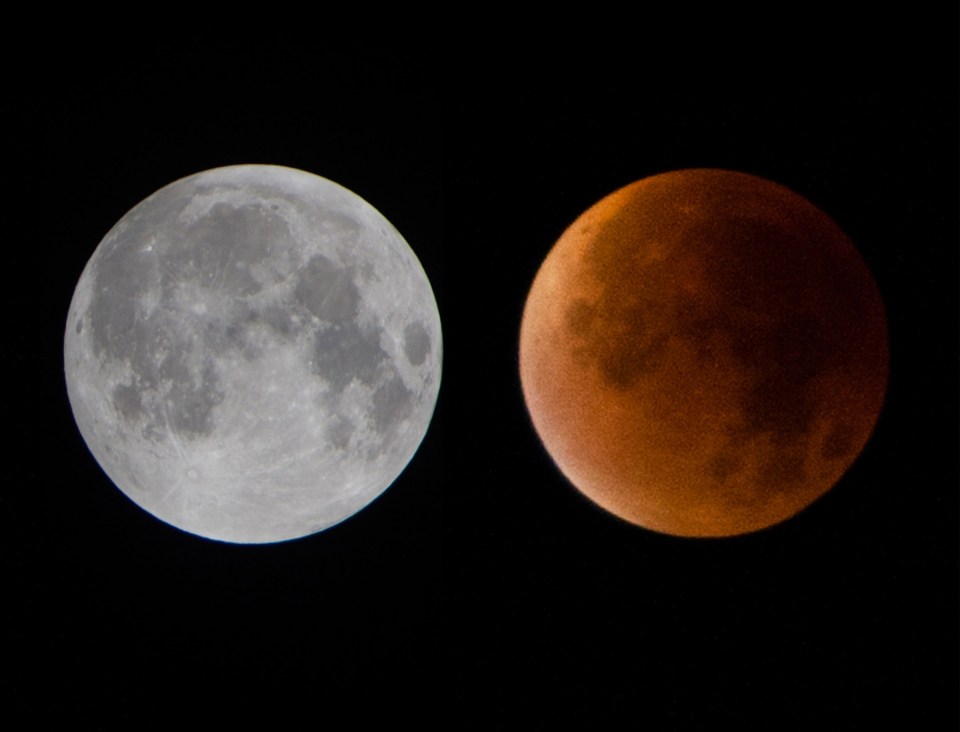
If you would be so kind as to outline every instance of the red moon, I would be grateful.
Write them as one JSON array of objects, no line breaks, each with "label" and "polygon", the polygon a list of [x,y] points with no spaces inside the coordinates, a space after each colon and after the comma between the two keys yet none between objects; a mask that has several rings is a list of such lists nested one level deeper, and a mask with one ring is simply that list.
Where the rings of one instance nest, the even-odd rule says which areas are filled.
[{"label": "red moon", "polygon": [[790,518],[829,490],[853,463],[871,434],[883,404],[888,380],[888,333],[880,291],[852,242],[828,216],[790,189],[755,176],[722,170],[694,169],[656,175],[626,186],[597,203],[572,224],[549,253],[534,281],[525,306],[520,334],[520,374],[525,400],[536,431],[561,472],[589,499],[621,518],[654,531],[681,536],[716,537],[754,532]]}]

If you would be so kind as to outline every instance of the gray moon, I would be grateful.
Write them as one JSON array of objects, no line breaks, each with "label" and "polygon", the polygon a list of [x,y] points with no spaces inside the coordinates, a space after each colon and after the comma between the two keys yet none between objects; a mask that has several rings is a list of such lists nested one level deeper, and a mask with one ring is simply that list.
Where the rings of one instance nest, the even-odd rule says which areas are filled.
[{"label": "gray moon", "polygon": [[426,433],[436,403],[441,375],[442,340],[439,314],[427,276],[407,242],[379,212],[354,193],[329,180],[299,170],[271,165],[240,165],[200,172],[164,187],[129,211],[102,240],[79,279],[67,317],[64,351],[67,392],[79,430],[99,464],[123,493],[155,517],[192,534],[226,542],[270,543],[306,536],[341,522],[377,498],[407,466]]}]

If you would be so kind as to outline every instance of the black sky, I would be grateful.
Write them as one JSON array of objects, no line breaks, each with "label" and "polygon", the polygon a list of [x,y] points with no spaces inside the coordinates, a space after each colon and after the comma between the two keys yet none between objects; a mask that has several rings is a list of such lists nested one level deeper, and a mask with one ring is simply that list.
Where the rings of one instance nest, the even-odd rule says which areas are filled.
[{"label": "black sky", "polygon": [[[357,692],[372,706],[390,691],[403,691],[412,708],[443,710],[459,721],[508,712],[625,715],[654,729],[698,728],[724,717],[751,729],[773,712],[777,729],[868,729],[870,721],[904,713],[932,720],[955,719],[957,706],[958,536],[957,411],[958,91],[956,34],[938,29],[951,19],[889,19],[876,33],[840,44],[837,33],[786,46],[767,40],[761,62],[745,47],[669,55],[608,48],[586,60],[558,52],[523,62],[486,48],[484,54],[396,47],[316,49],[275,39],[55,47],[50,65],[8,63],[3,223],[11,284],[2,293],[13,327],[6,358],[12,398],[8,481],[2,496],[5,656],[16,673],[1,686],[4,702],[36,713],[129,722],[156,708],[332,709]],[[434,422],[408,471],[367,510],[321,535],[286,544],[247,548],[200,540],[159,523],[125,499],[97,468],[73,423],[62,378],[62,332],[74,284],[100,239],[127,210],[167,182],[214,166],[250,162],[285,164],[327,177],[357,192],[389,218],[415,250],[434,286],[444,328],[444,379]],[[888,311],[892,357],[889,395],[871,443],[836,489],[792,521],[757,534],[721,541],[680,540],[640,530],[613,518],[580,497],[551,464],[526,417],[517,372],[517,338],[525,294],[542,259],[566,226],[599,198],[643,176],[685,167],[720,167],[756,174],[791,187],[830,214],[856,243],[876,278]]]}]

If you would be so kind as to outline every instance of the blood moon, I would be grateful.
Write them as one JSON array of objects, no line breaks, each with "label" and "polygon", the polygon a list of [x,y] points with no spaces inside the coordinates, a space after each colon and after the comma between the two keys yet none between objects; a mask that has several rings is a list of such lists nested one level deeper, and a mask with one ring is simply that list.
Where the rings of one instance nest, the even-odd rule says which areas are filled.
[{"label": "blood moon", "polygon": [[850,240],[830,218],[805,199],[782,186],[754,176],[722,170],[694,169],[651,176],[609,195],[584,213],[560,238],[540,268],[526,302],[520,336],[520,373],[524,395],[535,429],[562,472],[584,495],[625,520],[656,531],[683,536],[725,536],[752,532],[788,519],[830,489],[851,465],[870,436],[882,406],[888,379],[888,336],[882,300],[872,276]]}]

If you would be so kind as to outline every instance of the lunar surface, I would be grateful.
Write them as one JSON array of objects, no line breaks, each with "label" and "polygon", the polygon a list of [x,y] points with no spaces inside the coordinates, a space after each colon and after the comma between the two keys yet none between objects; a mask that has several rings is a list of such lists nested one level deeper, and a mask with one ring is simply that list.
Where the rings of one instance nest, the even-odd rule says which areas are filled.
[{"label": "lunar surface", "polygon": [[84,269],[70,306],[64,345],[67,390],[78,427],[95,458],[117,486],[139,506],[173,526],[210,539],[243,543],[280,542],[321,531],[351,516],[381,494],[409,463],[427,430],[438,393],[441,371],[441,330],[436,304],[426,275],[410,247],[386,219],[354,193],[324,178],[279,166],[247,165],[208,170],[172,183],[137,205],[107,234]]},{"label": "lunar surface", "polygon": [[520,374],[525,399],[537,434],[564,475],[588,498],[625,520],[659,532],[684,536],[727,536],[755,531],[788,519],[830,489],[856,459],[872,432],[884,400],[888,376],[888,338],[883,305],[876,284],[853,244],[831,219],[805,199],[780,185],[746,174],[700,168],[657,175],[625,187],[591,207],[561,236],[537,274],[524,309],[520,341]]}]

